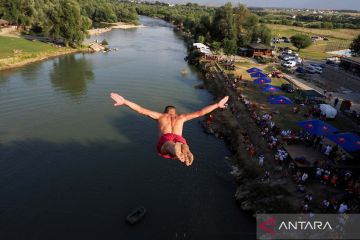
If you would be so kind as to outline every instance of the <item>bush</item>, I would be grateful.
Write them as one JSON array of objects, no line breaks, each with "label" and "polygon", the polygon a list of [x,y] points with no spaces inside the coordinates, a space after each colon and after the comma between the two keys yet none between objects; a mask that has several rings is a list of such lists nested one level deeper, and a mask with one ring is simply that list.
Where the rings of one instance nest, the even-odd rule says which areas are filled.
[{"label": "bush", "polygon": [[254,57],[257,62],[261,64],[266,64],[271,62],[271,58],[263,57],[259,56],[255,56],[257,57]]}]

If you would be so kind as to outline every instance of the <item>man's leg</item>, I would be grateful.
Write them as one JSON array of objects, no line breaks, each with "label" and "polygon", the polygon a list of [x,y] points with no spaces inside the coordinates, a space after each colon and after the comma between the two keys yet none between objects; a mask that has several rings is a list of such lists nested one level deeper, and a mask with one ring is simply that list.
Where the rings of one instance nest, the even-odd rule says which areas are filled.
[{"label": "man's leg", "polygon": [[185,160],[185,157],[182,151],[181,145],[183,145],[179,142],[175,143],[176,142],[168,141],[164,143],[161,149],[161,153],[164,154],[169,154],[173,156],[174,156],[182,162],[186,161]]},{"label": "man's leg", "polygon": [[185,159],[185,163],[188,167],[189,166],[193,163],[194,158],[193,155],[190,150],[188,145],[186,144],[182,144],[181,147],[181,151],[183,154]]}]

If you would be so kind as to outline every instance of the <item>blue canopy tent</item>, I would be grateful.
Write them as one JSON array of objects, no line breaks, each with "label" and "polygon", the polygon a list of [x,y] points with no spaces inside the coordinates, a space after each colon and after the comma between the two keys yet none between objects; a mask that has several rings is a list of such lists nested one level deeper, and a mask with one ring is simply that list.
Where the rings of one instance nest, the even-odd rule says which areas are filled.
[{"label": "blue canopy tent", "polygon": [[349,152],[353,152],[360,151],[360,138],[358,135],[351,133],[338,133],[340,134],[336,134],[327,136],[327,138],[337,144],[345,150]]},{"label": "blue canopy tent", "polygon": [[264,91],[265,92],[276,92],[280,91],[280,88],[277,87],[272,85],[266,84],[261,86],[260,85],[260,90]]},{"label": "blue canopy tent", "polygon": [[262,72],[262,70],[258,68],[254,67],[247,70],[248,73]]},{"label": "blue canopy tent", "polygon": [[292,104],[293,102],[288,98],[284,96],[272,96],[268,97],[268,102],[272,104]]},{"label": "blue canopy tent", "polygon": [[325,136],[333,134],[333,133],[338,131],[338,129],[337,129],[331,125],[319,120],[307,120],[309,121],[305,121],[297,122],[297,125],[301,127],[313,135],[318,136]]},{"label": "blue canopy tent", "polygon": [[267,77],[261,77],[253,81],[254,84],[260,84],[271,83],[271,79]]},{"label": "blue canopy tent", "polygon": [[255,73],[251,73],[250,75],[252,78],[256,78],[267,77],[267,75],[261,72],[253,72]]}]

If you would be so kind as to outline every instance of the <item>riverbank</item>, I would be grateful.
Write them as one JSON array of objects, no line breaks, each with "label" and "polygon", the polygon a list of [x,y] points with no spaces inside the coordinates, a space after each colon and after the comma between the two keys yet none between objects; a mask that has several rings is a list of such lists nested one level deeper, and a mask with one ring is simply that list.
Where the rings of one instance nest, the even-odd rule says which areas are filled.
[{"label": "riverbank", "polygon": [[220,97],[226,95],[230,96],[229,109],[215,112],[214,119],[208,127],[218,136],[224,139],[233,154],[229,159],[233,166],[232,173],[237,182],[238,187],[234,196],[241,209],[251,214],[258,213],[287,213],[296,212],[296,206],[300,203],[289,192],[284,186],[286,179],[280,178],[275,178],[274,173],[271,181],[265,177],[263,169],[258,165],[256,157],[248,153],[250,152],[248,141],[254,142],[260,150],[266,159],[274,159],[274,154],[266,148],[267,145],[265,140],[259,137],[261,134],[250,115],[246,107],[228,87],[221,71],[214,62],[205,61],[201,61],[199,66],[205,76],[204,81],[204,87],[215,96]]},{"label": "riverbank", "polygon": [[31,41],[18,37],[0,36],[0,71],[3,70],[19,67],[28,64],[63,55],[76,53],[81,52],[90,52],[89,48],[85,47],[75,48],[66,47],[62,47],[57,45],[45,43],[37,41]]},{"label": "riverbank", "polygon": [[143,25],[139,25],[127,23],[121,22],[116,22],[118,23],[114,23],[106,27],[100,28],[96,28],[88,30],[88,34],[91,35],[98,35],[103,33],[108,32],[114,29],[127,29],[140,28],[144,27]]},{"label": "riverbank", "polygon": [[[215,97],[230,96],[229,106],[227,110],[214,112],[203,124],[205,131],[224,139],[233,154],[229,159],[233,164],[233,173],[238,183],[235,198],[241,209],[252,214],[259,213],[320,213],[335,213],[339,211],[338,207],[340,203],[349,205],[352,213],[357,213],[359,209],[356,198],[346,198],[348,191],[357,192],[354,182],[357,177],[350,179],[345,173],[351,176],[353,169],[349,165],[345,165],[337,160],[341,153],[337,151],[332,154],[333,157],[325,156],[320,145],[320,150],[314,149],[313,144],[315,139],[301,133],[296,125],[297,122],[314,118],[305,116],[314,110],[311,104],[302,105],[297,103],[300,107],[299,112],[295,112],[287,105],[279,105],[275,106],[268,103],[268,94],[261,92],[258,86],[254,85],[246,70],[252,67],[257,67],[268,73],[273,67],[251,63],[244,59],[244,63],[235,62],[236,70],[226,70],[226,65],[230,61],[217,56],[200,58],[195,64],[202,70],[204,77],[204,85]],[[314,161],[311,156],[315,156],[315,166],[304,165],[287,150],[295,146],[302,150],[297,156],[306,156],[305,152],[309,152],[310,160]],[[282,78],[272,77],[272,84],[278,87],[285,82]],[[299,96],[290,93],[282,92],[281,94],[287,96],[295,101]],[[328,176],[316,175],[323,168],[328,170]],[[346,123],[338,118],[331,123],[334,124]],[[338,126],[341,131],[350,131],[342,124]],[[324,201],[329,202],[333,207],[323,207]],[[283,131],[291,131],[291,136],[283,135]],[[331,143],[324,140],[324,146]]]},{"label": "riverbank", "polygon": [[[35,40],[31,41],[23,38],[16,32],[12,28],[8,31],[4,32],[0,35],[0,71],[8,69],[20,67],[28,64],[40,61],[46,60],[46,59],[63,55],[76,53],[83,52],[91,52],[92,50],[86,46],[75,48],[65,47],[53,44],[40,42]],[[107,32],[111,31],[113,29],[128,29],[144,27],[143,25],[139,25],[120,22],[112,24],[111,26],[101,28],[91,29],[88,31],[89,35],[98,35]]]}]

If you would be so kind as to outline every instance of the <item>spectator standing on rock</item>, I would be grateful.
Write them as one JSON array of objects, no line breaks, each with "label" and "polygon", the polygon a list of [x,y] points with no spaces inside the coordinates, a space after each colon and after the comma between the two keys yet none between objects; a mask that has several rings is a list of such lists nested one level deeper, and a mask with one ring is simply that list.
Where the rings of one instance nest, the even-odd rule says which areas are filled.
[{"label": "spectator standing on rock", "polygon": [[340,213],[344,213],[348,211],[349,209],[348,205],[345,203],[341,203],[343,204],[340,204],[338,211]]},{"label": "spectator standing on rock", "polygon": [[301,180],[303,184],[305,183],[308,178],[308,174],[307,173],[303,173],[302,177],[301,175]]},{"label": "spectator standing on rock", "polygon": [[260,155],[259,158],[259,166],[262,167],[263,167],[264,163],[264,159],[266,158],[262,155]]}]

